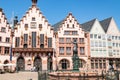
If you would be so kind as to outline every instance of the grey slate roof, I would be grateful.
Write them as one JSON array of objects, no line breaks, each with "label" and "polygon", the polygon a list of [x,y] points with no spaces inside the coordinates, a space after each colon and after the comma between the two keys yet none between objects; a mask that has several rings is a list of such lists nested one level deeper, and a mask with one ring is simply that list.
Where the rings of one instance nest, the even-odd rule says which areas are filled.
[{"label": "grey slate roof", "polygon": [[100,22],[100,23],[103,28],[105,32],[107,32],[109,25],[112,19],[112,17],[105,19],[101,21]]},{"label": "grey slate roof", "polygon": [[80,25],[83,25],[81,27],[86,31],[90,32],[91,29],[96,20],[97,19],[93,19],[93,20],[86,22]]},{"label": "grey slate roof", "polygon": [[65,20],[63,20],[60,21],[52,26],[54,29],[54,31],[58,31],[60,26],[60,24],[61,26],[64,21]]}]

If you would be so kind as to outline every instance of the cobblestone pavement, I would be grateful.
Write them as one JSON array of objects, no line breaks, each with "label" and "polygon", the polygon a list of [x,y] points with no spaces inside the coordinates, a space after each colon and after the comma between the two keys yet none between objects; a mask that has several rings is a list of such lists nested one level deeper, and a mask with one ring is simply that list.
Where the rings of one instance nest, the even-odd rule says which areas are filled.
[{"label": "cobblestone pavement", "polygon": [[36,72],[19,72],[17,73],[10,73],[0,74],[0,80],[38,80],[38,73]]}]

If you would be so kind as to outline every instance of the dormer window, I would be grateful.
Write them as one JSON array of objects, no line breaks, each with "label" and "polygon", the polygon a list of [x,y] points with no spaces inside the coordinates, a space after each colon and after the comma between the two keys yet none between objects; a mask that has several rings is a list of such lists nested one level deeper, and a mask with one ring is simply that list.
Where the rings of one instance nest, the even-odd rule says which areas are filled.
[{"label": "dormer window", "polygon": [[32,17],[32,21],[36,21],[35,17]]}]

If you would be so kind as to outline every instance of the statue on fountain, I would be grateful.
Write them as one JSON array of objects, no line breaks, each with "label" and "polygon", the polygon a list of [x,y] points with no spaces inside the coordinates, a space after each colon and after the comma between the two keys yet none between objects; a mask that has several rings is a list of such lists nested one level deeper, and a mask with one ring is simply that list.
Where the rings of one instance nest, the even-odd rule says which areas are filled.
[{"label": "statue on fountain", "polygon": [[72,56],[73,64],[73,71],[79,71],[79,63],[78,50],[78,45],[76,40],[74,40],[73,45],[74,43],[73,50],[73,58]]}]

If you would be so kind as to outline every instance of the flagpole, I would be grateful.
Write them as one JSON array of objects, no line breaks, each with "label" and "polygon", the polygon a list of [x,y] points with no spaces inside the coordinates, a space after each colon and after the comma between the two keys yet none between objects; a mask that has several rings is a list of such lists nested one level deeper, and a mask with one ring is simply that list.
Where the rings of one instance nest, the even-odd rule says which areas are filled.
[{"label": "flagpole", "polygon": [[[13,33],[14,27],[14,12],[12,12],[12,19],[11,23],[12,21],[11,26],[11,37],[10,35],[11,39],[10,52],[10,62],[12,65],[12,57],[13,57],[12,53],[13,41],[13,37],[14,31]],[[12,66],[10,66],[10,70],[12,71]]]}]

